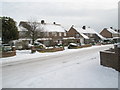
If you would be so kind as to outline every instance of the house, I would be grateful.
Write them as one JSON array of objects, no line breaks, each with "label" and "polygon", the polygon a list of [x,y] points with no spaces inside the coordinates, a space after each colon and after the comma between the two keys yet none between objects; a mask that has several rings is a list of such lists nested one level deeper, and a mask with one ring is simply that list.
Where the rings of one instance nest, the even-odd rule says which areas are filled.
[{"label": "house", "polygon": [[107,38],[107,41],[111,41],[115,43],[117,43],[118,39],[119,37],[120,39],[120,30],[118,29],[119,30],[114,29],[111,27],[109,28],[104,28],[100,33],[103,37]]},{"label": "house", "polygon": [[[66,31],[63,26],[59,25],[61,24],[56,24],[55,22],[51,23],[45,23],[44,19],[43,21],[42,19],[41,22],[38,22],[39,26],[38,32],[39,30],[40,32],[40,34],[39,34],[37,39],[35,40],[38,42],[40,42],[46,45],[47,46],[53,46],[59,43],[62,44],[63,42],[63,37],[64,37],[68,36],[66,35]],[[24,38],[27,36],[24,34],[28,31],[24,28],[24,24],[28,23],[27,22],[21,21],[19,25],[19,30],[20,28],[19,33],[20,38]],[[26,37],[28,38],[29,38],[31,37]]]},{"label": "house", "polygon": [[93,29],[92,29],[89,27],[84,26],[81,28],[82,27],[77,27],[72,25],[72,26],[67,33],[68,38],[69,37],[73,37],[77,39],[80,39],[80,43],[83,44],[96,43],[97,43],[105,39],[105,38],[98,33]]},{"label": "house", "polygon": [[100,33],[103,37],[110,38],[120,37],[119,29],[118,31],[113,29],[112,27],[109,28],[104,28]]}]

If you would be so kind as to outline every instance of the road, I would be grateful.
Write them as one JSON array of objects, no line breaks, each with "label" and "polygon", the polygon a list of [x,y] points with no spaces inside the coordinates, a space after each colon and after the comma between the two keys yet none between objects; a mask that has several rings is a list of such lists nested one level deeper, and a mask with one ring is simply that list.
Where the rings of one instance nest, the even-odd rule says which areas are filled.
[{"label": "road", "polygon": [[[2,67],[3,73],[3,88],[22,88],[20,87],[27,88],[25,87],[29,88],[29,87],[33,88],[38,87],[36,88],[47,87],[80,87],[76,84],[76,85],[74,84],[77,83],[78,82],[74,82],[73,86],[69,86],[69,84],[67,85],[68,82],[66,80],[66,85],[61,83],[63,81],[59,81],[58,85],[56,79],[57,78],[59,78],[60,73],[62,69],[64,70],[66,67],[66,69],[72,66],[73,67],[74,67],[79,64],[79,66],[86,63],[86,62],[91,64],[90,60],[98,60],[97,63],[98,65],[99,63],[99,51],[107,49],[113,46],[111,46],[110,44],[110,46],[98,47],[89,49],[79,50],[75,52],[70,52],[57,55],[48,56],[44,57],[37,58],[33,60],[28,61],[30,62],[25,62],[10,64]],[[114,87],[118,86],[116,84],[116,79],[112,82],[115,84]],[[71,72],[64,72],[66,75]],[[63,77],[62,75],[61,79],[64,79],[64,75]],[[90,66],[94,66],[95,63],[92,63],[94,64]],[[52,73],[51,75],[52,75],[52,78],[49,74]],[[46,84],[51,84],[49,85],[44,85]],[[92,86],[95,87],[99,87],[97,86]],[[117,72],[116,74],[113,76],[116,76]],[[54,74],[56,76],[56,78],[55,76],[54,78]],[[59,75],[56,74],[59,73]],[[52,80],[50,79],[51,77],[52,79]],[[100,84],[101,86],[103,85],[101,84]],[[69,82],[69,77],[68,80]],[[84,86],[83,84],[82,87]],[[63,75],[63,73],[61,74]],[[109,84],[108,86],[110,86]],[[60,72],[59,71],[60,69]],[[44,83],[41,83],[42,82]],[[107,88],[107,85],[106,86]]]}]

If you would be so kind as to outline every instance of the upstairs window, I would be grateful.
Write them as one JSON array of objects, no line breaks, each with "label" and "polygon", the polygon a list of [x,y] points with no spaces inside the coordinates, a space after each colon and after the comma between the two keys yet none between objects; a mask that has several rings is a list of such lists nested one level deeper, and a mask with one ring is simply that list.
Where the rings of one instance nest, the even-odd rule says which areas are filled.
[{"label": "upstairs window", "polygon": [[54,36],[57,36],[57,33],[56,32],[52,32],[53,37]]},{"label": "upstairs window", "polygon": [[62,36],[62,34],[63,33],[59,32],[59,36]]},{"label": "upstairs window", "polygon": [[64,36],[67,36],[66,33],[67,32],[64,32]]}]

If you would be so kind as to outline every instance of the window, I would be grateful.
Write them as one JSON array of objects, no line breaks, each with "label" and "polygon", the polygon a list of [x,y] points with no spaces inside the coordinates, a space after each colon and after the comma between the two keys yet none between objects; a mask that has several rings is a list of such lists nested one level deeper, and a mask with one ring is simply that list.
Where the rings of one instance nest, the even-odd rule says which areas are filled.
[{"label": "window", "polygon": [[63,33],[59,32],[59,36],[62,36],[62,34]]},{"label": "window", "polygon": [[67,32],[64,32],[64,36],[67,36],[66,33]]},{"label": "window", "polygon": [[57,33],[56,32],[52,32],[53,37],[54,36],[57,36]]}]

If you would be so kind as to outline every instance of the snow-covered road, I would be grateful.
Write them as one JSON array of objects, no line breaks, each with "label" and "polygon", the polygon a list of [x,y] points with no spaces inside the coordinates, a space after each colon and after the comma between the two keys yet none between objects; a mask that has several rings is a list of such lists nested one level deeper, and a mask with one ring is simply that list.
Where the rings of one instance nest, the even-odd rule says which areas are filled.
[{"label": "snow-covered road", "polygon": [[117,88],[118,86],[118,72],[110,68],[104,67],[100,65],[99,60],[99,51],[112,47],[112,45],[107,45],[103,46],[96,46],[91,48],[91,47],[83,49],[72,50],[65,52],[65,51],[52,55],[50,55],[43,57],[36,58],[26,62],[23,61],[19,63],[9,64],[5,66],[3,66],[3,84],[3,88]]}]

